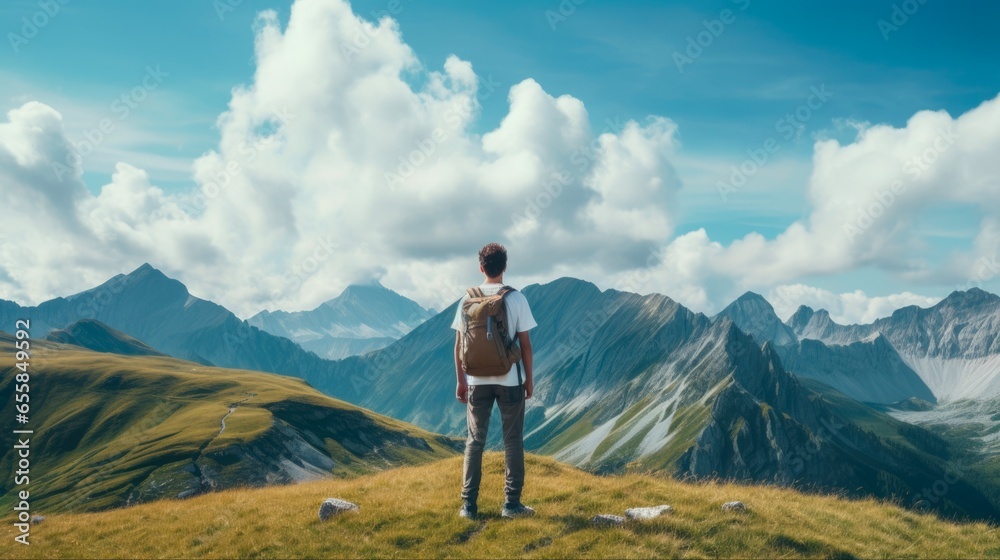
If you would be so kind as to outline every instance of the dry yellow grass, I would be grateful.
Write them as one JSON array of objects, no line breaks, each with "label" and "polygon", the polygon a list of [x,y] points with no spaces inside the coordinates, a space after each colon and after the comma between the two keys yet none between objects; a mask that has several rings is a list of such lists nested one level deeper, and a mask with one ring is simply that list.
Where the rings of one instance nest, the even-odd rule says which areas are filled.
[{"label": "dry yellow grass", "polygon": [[[164,501],[98,513],[53,515],[32,529],[31,546],[5,545],[3,556],[23,558],[338,557],[408,558],[413,557],[756,557],[779,558],[819,557],[926,558],[1000,556],[1000,533],[986,524],[955,524],[872,501],[850,501],[774,488],[716,484],[692,484],[640,475],[598,477],[542,457],[528,456],[526,502],[538,509],[537,517],[510,521],[499,518],[503,474],[502,456],[493,452],[486,457],[479,520],[474,522],[458,518],[461,457],[345,480],[329,480],[282,487],[226,491],[183,501]],[[670,516],[617,528],[594,528],[588,518],[599,513],[622,514],[627,507],[671,504],[676,510]],[[316,511],[326,497],[340,497],[361,505],[361,511],[319,522]],[[720,505],[729,500],[742,500],[750,509],[746,514],[721,512]]]}]

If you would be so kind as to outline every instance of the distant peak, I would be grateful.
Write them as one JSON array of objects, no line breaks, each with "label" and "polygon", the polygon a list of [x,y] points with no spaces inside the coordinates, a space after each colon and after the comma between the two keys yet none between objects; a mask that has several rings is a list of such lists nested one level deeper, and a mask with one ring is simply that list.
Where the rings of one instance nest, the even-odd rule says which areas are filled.
[{"label": "distant peak", "polygon": [[1000,300],[1000,296],[986,291],[977,287],[973,287],[965,291],[954,291],[937,305],[946,305],[950,304],[963,306],[980,304],[988,302],[994,302]]},{"label": "distant peak", "polygon": [[162,272],[148,263],[143,263],[143,264],[125,276],[128,278],[141,278],[151,276],[165,276]]},{"label": "distant peak", "polygon": [[772,315],[775,313],[773,307],[766,298],[752,291],[748,291],[728,305],[720,312],[715,317],[728,316],[734,319],[738,316],[756,315],[762,313],[766,315]]},{"label": "distant peak", "polygon": [[360,297],[383,296],[392,295],[402,297],[396,292],[384,286],[377,280],[349,284],[341,293],[338,297],[331,300],[327,303],[332,303],[344,299],[352,297]]},{"label": "distant peak", "polygon": [[556,279],[548,283],[547,285],[573,285],[591,287],[596,288],[598,287],[591,282],[573,277],[564,276]]},{"label": "distant peak", "polygon": [[794,328],[800,328],[804,327],[808,324],[815,314],[815,312],[812,308],[805,305],[800,305],[798,308],[786,322],[786,324]]},{"label": "distant peak", "polygon": [[588,281],[572,277],[561,277],[544,284],[534,284],[525,287],[525,290],[533,291],[537,289],[545,293],[555,290],[559,292],[572,291],[577,294],[584,294],[588,293],[594,296],[598,295],[602,292],[596,285]]},{"label": "distant peak", "polygon": [[752,291],[747,291],[735,300],[738,302],[766,302],[770,305],[768,301],[763,296]]}]

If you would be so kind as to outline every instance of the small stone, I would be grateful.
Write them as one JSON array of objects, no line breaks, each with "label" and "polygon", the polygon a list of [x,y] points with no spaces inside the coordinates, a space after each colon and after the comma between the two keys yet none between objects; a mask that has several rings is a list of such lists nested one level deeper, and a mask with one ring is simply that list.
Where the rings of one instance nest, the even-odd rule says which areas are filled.
[{"label": "small stone", "polygon": [[672,506],[668,505],[659,505],[661,506],[649,507],[640,507],[627,509],[625,512],[625,517],[629,519],[651,519],[671,513],[673,510]]},{"label": "small stone", "polygon": [[329,498],[324,500],[319,509],[319,517],[320,521],[325,521],[331,517],[349,511],[357,511],[360,509],[358,505],[344,500],[333,498]]},{"label": "small stone", "polygon": [[591,524],[598,526],[622,526],[625,522],[625,518],[620,516],[607,514],[600,514],[591,518]]},{"label": "small stone", "polygon": [[30,518],[30,523],[33,524],[39,524],[46,520],[45,516],[39,515],[35,515]]},{"label": "small stone", "polygon": [[730,501],[732,502],[727,502],[722,505],[722,511],[743,512],[747,511],[747,508],[743,502],[737,501]]}]

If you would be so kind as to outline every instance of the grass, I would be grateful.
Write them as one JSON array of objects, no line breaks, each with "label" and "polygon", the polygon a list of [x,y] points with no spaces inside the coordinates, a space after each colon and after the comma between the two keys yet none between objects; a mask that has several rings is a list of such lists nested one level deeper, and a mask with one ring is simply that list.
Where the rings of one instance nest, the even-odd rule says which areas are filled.
[{"label": "grass", "polygon": [[[92,352],[70,346],[32,340],[31,372],[32,490],[34,504],[49,511],[96,510],[175,495],[198,483],[197,469],[211,468],[213,485],[261,484],[277,480],[265,467],[274,469],[280,456],[297,455],[282,448],[293,434],[334,460],[333,476],[354,476],[455,455],[454,441],[321,394],[300,379],[258,372],[209,367],[167,357],[136,357]],[[0,336],[0,400],[12,403],[15,384],[11,338]],[[0,481],[0,507],[8,510],[14,499],[12,476]],[[0,470],[13,473],[14,453],[0,454]]]},{"label": "grass", "polygon": [[[411,557],[544,558],[585,557],[644,558],[654,557],[879,558],[983,557],[1000,555],[1000,532],[985,524],[957,524],[871,500],[852,501],[771,487],[708,483],[693,484],[643,475],[599,477],[542,457],[528,455],[524,501],[537,509],[536,517],[511,521],[499,518],[503,480],[502,454],[490,453],[485,457],[479,521],[458,519],[461,457],[349,479],[316,481],[287,486],[223,491],[185,500],[168,500],[97,513],[55,514],[31,529],[32,547],[6,548],[3,556],[23,558],[130,557],[366,557],[389,558]],[[592,528],[588,519],[598,513],[622,514],[627,507],[671,504],[676,510],[669,516],[616,528]],[[320,502],[330,496],[359,503],[361,510],[320,523],[317,514]],[[750,508],[746,513],[721,512],[722,502],[740,499]]]}]

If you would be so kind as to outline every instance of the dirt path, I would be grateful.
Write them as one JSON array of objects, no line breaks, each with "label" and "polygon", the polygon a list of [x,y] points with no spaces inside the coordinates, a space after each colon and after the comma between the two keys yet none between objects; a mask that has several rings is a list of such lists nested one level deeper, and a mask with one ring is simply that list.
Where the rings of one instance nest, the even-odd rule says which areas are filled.
[{"label": "dirt path", "polygon": [[231,405],[227,414],[224,415],[221,420],[221,427],[219,432],[216,437],[224,432],[226,426],[225,421],[228,416],[235,412],[239,405],[248,401],[252,399],[256,395],[252,395],[238,402]]}]

